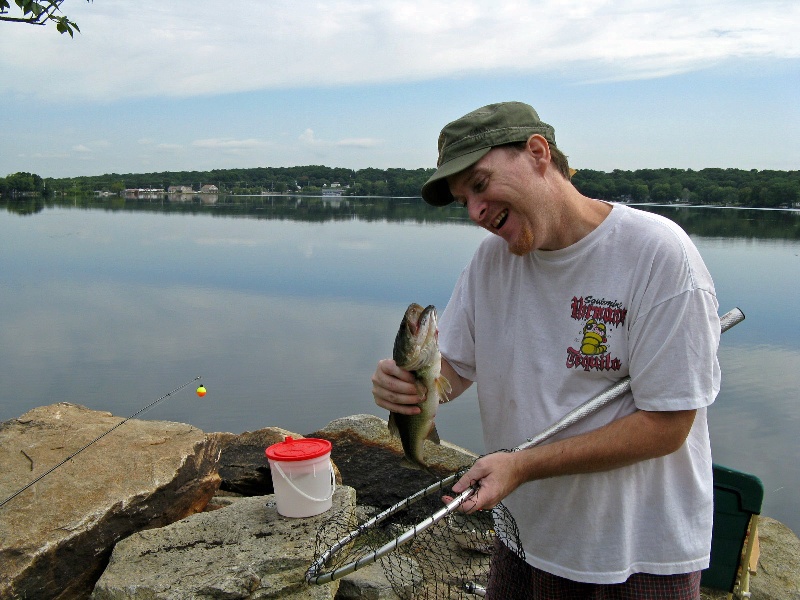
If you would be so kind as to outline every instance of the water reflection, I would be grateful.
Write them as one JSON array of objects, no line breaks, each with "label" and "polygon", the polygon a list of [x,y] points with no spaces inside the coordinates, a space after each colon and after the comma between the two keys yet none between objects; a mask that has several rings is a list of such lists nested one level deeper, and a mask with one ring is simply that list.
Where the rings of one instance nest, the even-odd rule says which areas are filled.
[{"label": "water reflection", "polygon": [[[199,374],[210,393],[201,400],[188,391],[161,403],[144,417],[189,422],[207,431],[242,431],[275,425],[306,434],[338,417],[358,413],[385,414],[372,402],[369,379],[377,359],[389,355],[396,328],[408,301],[445,305],[456,279],[484,233],[466,221],[461,208],[433,209],[414,199],[349,199],[336,206],[321,199],[259,197],[240,202],[221,197],[212,207],[193,202],[137,203],[88,199],[70,205],[27,201],[0,212],[0,420],[14,418],[32,407],[65,400],[126,416]],[[797,322],[800,306],[796,285],[800,275],[800,214],[794,212],[653,208],[682,223],[695,239],[715,279],[722,312],[739,305],[748,318],[722,338],[723,388],[709,415],[715,461],[759,475],[766,487],[765,512],[800,531],[800,473],[792,466],[800,448],[796,432],[800,421]],[[478,452],[483,451],[474,390],[443,408],[438,426],[443,438]]]},{"label": "water reflection", "polygon": [[[7,211],[22,214],[35,214],[49,208],[62,207],[103,210],[117,212],[174,213],[308,221],[348,220],[431,223],[436,222],[468,221],[465,211],[455,203],[445,207],[432,207],[418,198],[399,198],[350,196],[333,198],[316,196],[286,195],[228,196],[203,194],[161,195],[154,199],[110,198],[89,196],[48,198],[28,198],[12,201],[0,199],[0,206],[5,206]],[[633,205],[663,215],[678,223],[689,232],[705,237],[800,240],[800,210],[748,209],[722,209],[714,207],[694,207],[683,205]]]}]

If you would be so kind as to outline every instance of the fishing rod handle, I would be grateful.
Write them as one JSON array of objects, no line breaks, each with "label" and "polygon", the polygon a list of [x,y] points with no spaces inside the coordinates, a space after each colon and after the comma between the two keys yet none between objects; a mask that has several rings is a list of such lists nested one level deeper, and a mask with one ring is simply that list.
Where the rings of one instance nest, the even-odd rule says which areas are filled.
[{"label": "fishing rod handle", "polygon": [[737,307],[720,317],[721,334],[725,332],[745,319],[744,313]]}]

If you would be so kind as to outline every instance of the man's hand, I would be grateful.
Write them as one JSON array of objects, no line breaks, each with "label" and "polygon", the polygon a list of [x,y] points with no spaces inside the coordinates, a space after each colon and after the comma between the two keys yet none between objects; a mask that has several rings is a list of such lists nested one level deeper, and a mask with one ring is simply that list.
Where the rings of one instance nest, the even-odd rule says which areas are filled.
[{"label": "man's hand", "polygon": [[393,359],[385,359],[378,362],[376,370],[371,379],[373,386],[372,391],[376,404],[392,412],[409,415],[418,414],[421,409],[416,405],[421,402],[415,382],[415,378],[412,373],[397,366]]},{"label": "man's hand", "polygon": [[[481,457],[453,486],[452,490],[457,495],[477,483],[479,489],[462,504],[459,510],[466,513],[470,514],[478,510],[491,509],[499,503],[525,481],[517,452],[498,452]],[[452,501],[454,497],[446,496],[442,498],[445,503]]]},{"label": "man's hand", "polygon": [[[420,396],[412,373],[397,366],[393,359],[385,359],[378,362],[376,370],[371,379],[373,385],[372,392],[377,405],[390,411],[408,415],[418,414],[420,410],[416,405],[423,400]],[[442,358],[441,365],[441,374],[450,382],[451,390],[448,394],[449,400],[453,400],[471,386],[472,381],[459,376],[446,360]]]}]

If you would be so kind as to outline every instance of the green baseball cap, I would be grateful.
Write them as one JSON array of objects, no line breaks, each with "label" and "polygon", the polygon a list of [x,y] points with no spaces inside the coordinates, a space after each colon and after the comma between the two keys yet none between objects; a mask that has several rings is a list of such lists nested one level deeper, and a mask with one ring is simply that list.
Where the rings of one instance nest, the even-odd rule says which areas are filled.
[{"label": "green baseball cap", "polygon": [[541,120],[533,107],[521,102],[505,102],[487,105],[469,113],[445,126],[439,136],[437,170],[422,187],[421,194],[426,203],[436,206],[444,206],[454,201],[445,178],[460,172],[474,164],[489,152],[495,146],[517,142],[525,142],[534,134],[541,134],[551,146],[556,146],[554,128]]}]

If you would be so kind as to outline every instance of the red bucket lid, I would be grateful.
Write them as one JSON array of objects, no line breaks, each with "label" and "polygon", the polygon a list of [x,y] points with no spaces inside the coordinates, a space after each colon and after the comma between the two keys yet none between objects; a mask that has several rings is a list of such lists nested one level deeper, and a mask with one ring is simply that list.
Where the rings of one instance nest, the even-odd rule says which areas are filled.
[{"label": "red bucket lid", "polygon": [[268,458],[274,461],[285,462],[307,460],[323,456],[331,451],[332,445],[330,441],[322,439],[312,438],[304,438],[295,440],[291,436],[287,436],[285,441],[274,444],[265,449],[265,453]]}]

